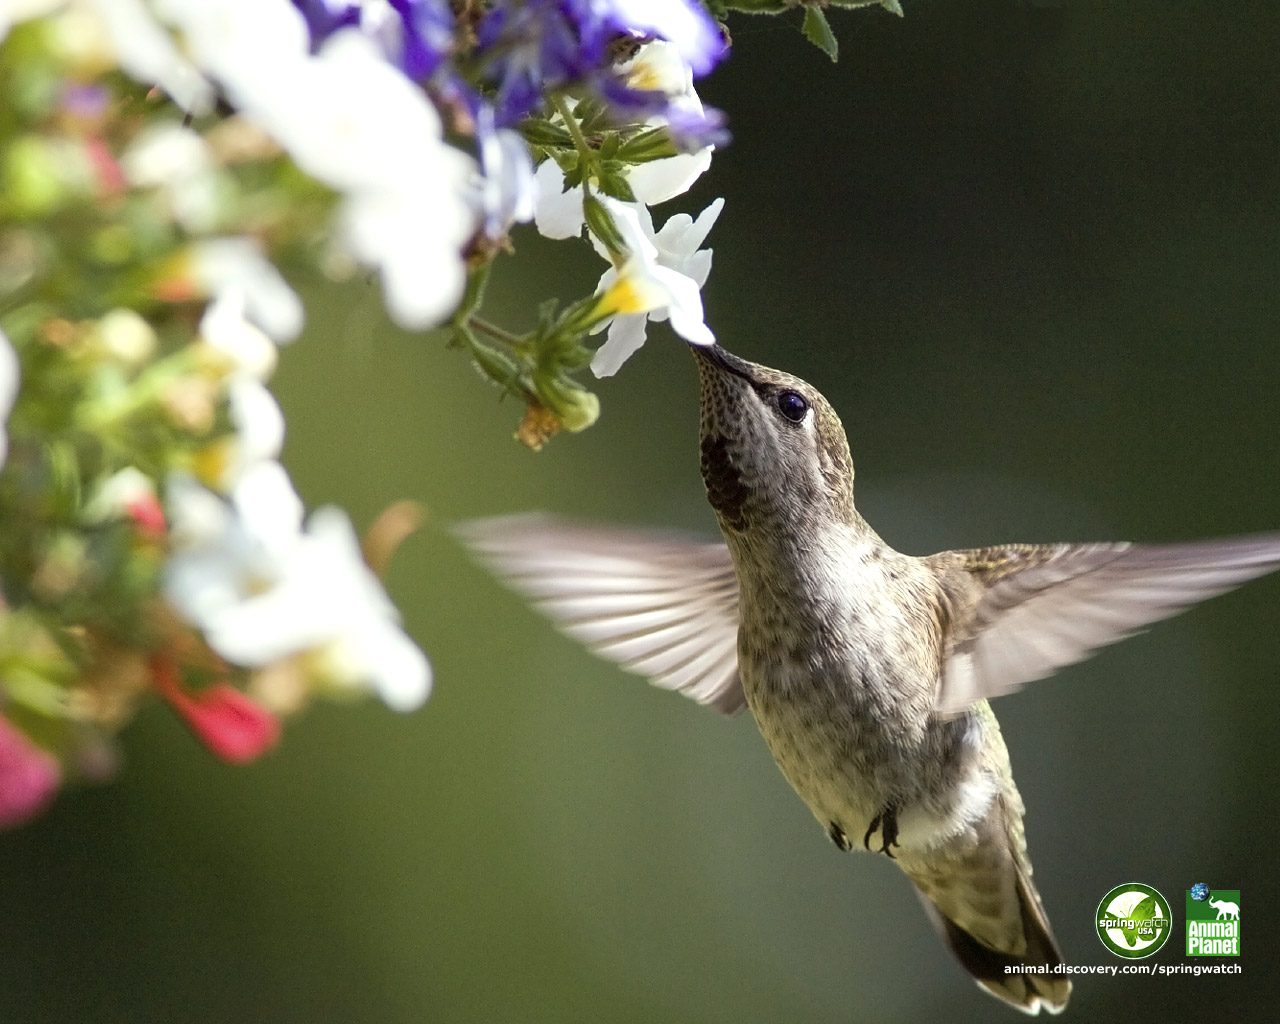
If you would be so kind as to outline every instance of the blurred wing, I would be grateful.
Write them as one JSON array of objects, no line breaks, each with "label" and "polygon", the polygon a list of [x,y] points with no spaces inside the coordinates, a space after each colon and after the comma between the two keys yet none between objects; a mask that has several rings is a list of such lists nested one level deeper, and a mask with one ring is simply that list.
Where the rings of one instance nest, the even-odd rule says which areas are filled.
[{"label": "blurred wing", "polygon": [[473,552],[511,586],[527,597],[563,631],[599,655],[649,679],[654,685],[678,692],[729,715],[746,705],[737,670],[738,584],[729,552],[721,543],[693,543],[657,535],[577,525],[538,515],[521,515],[468,522],[455,530]]},{"label": "blurred wing", "polygon": [[1147,625],[1175,615],[1194,604],[1280,567],[1280,535],[1270,535],[1187,544],[1141,546],[1124,544],[1021,546],[960,552],[963,567],[985,587],[968,622],[960,626],[963,639],[956,643],[943,667],[938,706],[944,713],[956,713],[975,700],[997,697],[1089,656],[1094,650],[1127,637]]}]

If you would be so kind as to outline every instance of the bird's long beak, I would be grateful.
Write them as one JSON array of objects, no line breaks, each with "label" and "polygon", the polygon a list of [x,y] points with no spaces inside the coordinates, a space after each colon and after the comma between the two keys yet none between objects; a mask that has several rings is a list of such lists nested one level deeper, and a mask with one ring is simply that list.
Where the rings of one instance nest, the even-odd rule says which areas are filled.
[{"label": "bird's long beak", "polygon": [[739,377],[750,383],[754,381],[753,364],[730,353],[717,344],[709,346],[697,345],[688,346],[700,361]]}]

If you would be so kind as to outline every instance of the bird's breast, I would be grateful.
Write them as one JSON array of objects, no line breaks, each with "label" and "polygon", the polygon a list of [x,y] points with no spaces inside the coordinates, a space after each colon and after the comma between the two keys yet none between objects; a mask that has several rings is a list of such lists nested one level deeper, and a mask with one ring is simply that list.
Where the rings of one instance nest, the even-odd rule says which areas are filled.
[{"label": "bird's breast", "polygon": [[904,835],[931,836],[950,818],[958,800],[990,787],[982,780],[979,764],[983,739],[979,723],[965,719],[943,721],[932,713],[939,668],[936,620],[923,604],[915,608],[915,567],[901,556],[843,557],[840,573],[812,574],[803,582],[780,572],[772,578],[740,578],[739,669],[749,706],[780,769],[823,824],[837,824],[850,835],[858,835],[887,804],[903,808]]}]

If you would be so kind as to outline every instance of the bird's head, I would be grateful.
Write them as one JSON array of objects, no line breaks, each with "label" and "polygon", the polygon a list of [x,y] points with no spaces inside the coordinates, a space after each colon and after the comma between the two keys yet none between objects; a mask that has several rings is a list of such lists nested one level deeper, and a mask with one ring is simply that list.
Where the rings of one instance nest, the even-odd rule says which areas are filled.
[{"label": "bird's head", "polygon": [[726,532],[746,533],[758,529],[773,531],[858,521],[853,504],[853,465],[842,424],[831,406],[815,388],[797,377],[741,359],[717,346],[690,346],[697,360],[701,383],[701,469],[709,500]]}]

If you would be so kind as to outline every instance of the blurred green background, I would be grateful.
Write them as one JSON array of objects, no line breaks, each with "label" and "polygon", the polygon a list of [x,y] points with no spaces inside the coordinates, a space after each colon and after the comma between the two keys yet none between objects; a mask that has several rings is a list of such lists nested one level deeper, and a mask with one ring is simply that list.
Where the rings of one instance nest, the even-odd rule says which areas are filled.
[{"label": "blurred green background", "polygon": [[[907,883],[884,858],[840,856],[777,773],[749,718],[727,721],[586,656],[469,562],[442,528],[460,518],[538,508],[583,518],[714,531],[696,470],[696,385],[691,361],[664,326],[617,378],[599,384],[605,412],[597,428],[530,454],[509,439],[520,414],[435,338],[400,335],[385,324],[376,285],[303,284],[312,310],[306,335],[287,352],[275,383],[290,422],[286,461],[308,503],[341,502],[362,525],[400,496],[424,500],[434,518],[397,556],[387,584],[435,666],[438,690],[422,712],[401,718],[375,704],[317,707],[291,725],[280,751],[246,770],[215,765],[164,708],[153,708],[125,733],[127,770],[113,785],[67,793],[41,821],[0,838],[0,1021],[13,1024],[559,1022],[987,1021],[1017,1018],[975,989],[933,936]],[[912,552],[1016,540],[1175,540],[1280,528],[1278,13],[1273,4],[913,0],[903,21],[878,12],[832,12],[842,57],[835,67],[781,21],[737,19],[733,59],[702,86],[703,97],[729,111],[734,140],[684,202],[692,212],[725,195],[706,300],[710,325],[729,349],[809,378],[842,412],[857,462],[859,506],[890,543]],[[1070,963],[1116,963],[1093,933],[1097,900],[1121,881],[1147,881],[1170,897],[1180,931],[1182,892],[1197,880],[1244,893],[1243,976],[1079,979],[1069,1014],[1079,1020],[1271,1019],[1274,1009],[1276,814],[1280,579],[1265,579],[997,704],[1023,795],[1036,878]],[[490,311],[509,326],[528,325],[537,299],[585,293],[602,267],[585,244],[549,244],[522,233],[519,260],[500,263]],[[1178,931],[1154,962],[1182,962]]]}]

